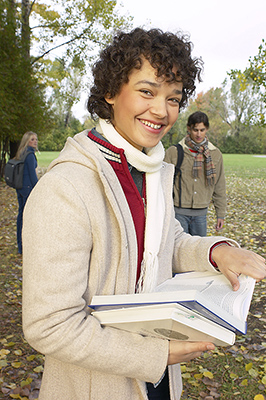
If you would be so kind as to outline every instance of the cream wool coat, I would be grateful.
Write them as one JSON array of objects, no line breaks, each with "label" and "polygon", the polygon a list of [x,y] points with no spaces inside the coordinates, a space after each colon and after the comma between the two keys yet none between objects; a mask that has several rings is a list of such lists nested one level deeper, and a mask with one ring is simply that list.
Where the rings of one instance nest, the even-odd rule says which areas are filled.
[{"label": "cream wool coat", "polygon": [[[98,148],[87,136],[87,130],[68,140],[57,160],[53,161],[47,173],[42,177],[30,195],[25,208],[23,226],[23,327],[26,338],[33,348],[45,355],[45,366],[39,400],[147,400],[145,381],[156,383],[161,377],[166,367],[168,355],[168,340],[147,337],[110,328],[102,328],[96,319],[90,315],[88,306],[94,294],[111,294],[134,293],[135,288],[137,257],[137,245],[133,221],[127,202],[115,173]],[[166,206],[164,229],[159,257],[160,267],[158,284],[172,276],[172,271],[185,271],[193,266],[200,270],[213,269],[208,259],[210,245],[222,238],[202,238],[185,234],[174,217],[172,198],[172,187],[173,166],[164,164],[162,174]],[[179,364],[169,368],[171,399],[176,400],[180,398],[182,387]]]}]

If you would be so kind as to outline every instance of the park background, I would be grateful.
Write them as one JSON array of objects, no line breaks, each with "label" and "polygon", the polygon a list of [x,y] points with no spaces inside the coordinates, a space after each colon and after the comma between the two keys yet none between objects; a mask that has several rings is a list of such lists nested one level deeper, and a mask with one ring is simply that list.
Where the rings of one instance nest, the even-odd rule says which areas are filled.
[{"label": "park background", "polygon": [[[86,112],[86,102],[91,82],[90,69],[100,49],[106,45],[116,30],[121,28],[127,30],[139,25],[149,28],[158,27],[164,30],[183,31],[194,42],[193,56],[202,57],[204,64],[203,82],[197,84],[196,92],[186,108],[182,110],[176,124],[164,139],[165,147],[178,142],[186,133],[186,123],[189,113],[199,110],[207,113],[210,121],[209,139],[223,151],[227,188],[227,216],[222,234],[237,240],[243,246],[266,257],[265,217],[266,140],[265,107],[266,67],[265,23],[266,5],[265,0],[254,0],[251,4],[245,1],[222,1],[208,0],[184,2],[168,0],[161,2],[134,0],[87,0],[29,1],[1,0],[0,7],[0,173],[2,178],[6,160],[14,156],[23,133],[30,129],[38,134],[40,153],[37,153],[40,180],[50,162],[62,148],[67,137],[95,125]],[[0,180],[0,322],[1,326],[0,349],[0,399],[37,399],[42,374],[44,357],[33,350],[25,341],[21,328],[22,262],[16,250],[16,223],[17,207],[16,192]],[[220,348],[195,361],[182,365],[184,388],[182,400],[202,399],[247,400],[266,400],[266,318],[265,307],[266,285],[265,280],[256,285],[249,316],[247,335],[238,337],[235,345],[228,348]],[[215,213],[211,204],[208,215],[208,235],[215,234]]]}]

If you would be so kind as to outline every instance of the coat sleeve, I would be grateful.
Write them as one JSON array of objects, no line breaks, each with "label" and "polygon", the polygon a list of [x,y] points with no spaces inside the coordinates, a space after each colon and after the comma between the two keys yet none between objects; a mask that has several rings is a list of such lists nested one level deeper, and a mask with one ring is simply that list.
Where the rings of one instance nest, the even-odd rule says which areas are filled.
[{"label": "coat sleeve", "polygon": [[23,328],[26,339],[37,351],[50,356],[64,363],[72,364],[85,369],[116,375],[139,379],[143,381],[157,382],[162,375],[167,363],[168,353],[168,341],[139,335],[112,328],[103,328],[96,319],[89,313],[88,300],[93,295],[89,292],[90,266],[92,261],[100,276],[101,272],[101,259],[93,260],[93,235],[98,233],[92,232],[88,209],[71,182],[56,175],[45,174],[33,191],[27,202],[24,213],[23,230]]},{"label": "coat sleeve", "polygon": [[210,252],[213,245],[220,242],[226,241],[232,246],[236,247],[240,247],[238,243],[234,240],[221,236],[207,236],[209,237],[192,236],[184,232],[179,222],[180,221],[175,220],[175,244],[173,256],[173,272],[176,273],[192,271],[208,271],[217,272],[210,261]]},{"label": "coat sleeve", "polygon": [[38,181],[38,178],[36,172],[36,159],[34,154],[32,153],[30,153],[27,157],[25,161],[25,166],[27,169],[28,174],[28,178],[30,181],[31,186],[34,187]]}]

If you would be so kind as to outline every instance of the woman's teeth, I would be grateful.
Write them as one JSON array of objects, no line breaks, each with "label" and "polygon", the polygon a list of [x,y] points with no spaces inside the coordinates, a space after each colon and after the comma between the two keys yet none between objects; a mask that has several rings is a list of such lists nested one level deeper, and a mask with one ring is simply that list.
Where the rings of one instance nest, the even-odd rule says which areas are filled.
[{"label": "woman's teeth", "polygon": [[152,123],[147,121],[141,120],[142,123],[146,126],[148,126],[154,129],[159,129],[163,126],[161,125],[154,124]]}]

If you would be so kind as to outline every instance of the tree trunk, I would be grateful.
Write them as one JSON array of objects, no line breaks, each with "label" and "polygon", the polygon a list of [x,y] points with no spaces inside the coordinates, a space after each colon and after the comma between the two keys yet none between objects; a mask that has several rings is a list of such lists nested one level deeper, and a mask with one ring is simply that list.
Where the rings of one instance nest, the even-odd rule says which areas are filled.
[{"label": "tree trunk", "polygon": [[29,59],[30,57],[30,27],[29,23],[30,11],[30,5],[29,0],[22,0],[22,11],[21,9],[22,14],[22,18],[21,37],[21,43],[23,55],[25,59]]},{"label": "tree trunk", "polygon": [[18,141],[10,141],[9,145],[10,147],[10,158],[14,158],[17,152],[20,142]]}]

